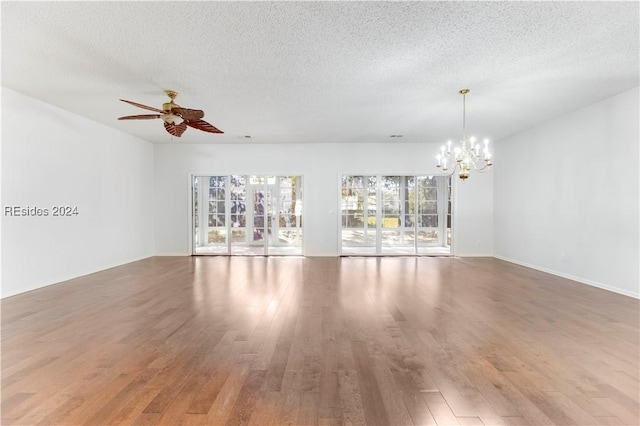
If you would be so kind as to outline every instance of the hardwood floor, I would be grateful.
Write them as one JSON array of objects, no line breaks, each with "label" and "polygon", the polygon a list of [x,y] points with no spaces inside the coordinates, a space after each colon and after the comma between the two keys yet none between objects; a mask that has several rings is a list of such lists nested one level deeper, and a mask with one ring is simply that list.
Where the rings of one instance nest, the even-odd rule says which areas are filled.
[{"label": "hardwood floor", "polygon": [[590,425],[639,424],[639,301],[495,259],[423,258],[308,258],[179,257],[147,259],[2,300],[2,425],[150,424],[368,425]]}]

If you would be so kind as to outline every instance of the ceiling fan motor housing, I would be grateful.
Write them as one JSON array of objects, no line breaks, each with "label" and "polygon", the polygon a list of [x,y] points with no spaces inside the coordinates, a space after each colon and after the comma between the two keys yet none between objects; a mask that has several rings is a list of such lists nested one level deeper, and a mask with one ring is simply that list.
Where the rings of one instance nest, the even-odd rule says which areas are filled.
[{"label": "ceiling fan motor housing", "polygon": [[178,93],[172,90],[165,90],[165,93],[170,97],[170,101],[163,104],[163,108],[162,108],[165,113],[160,117],[167,123],[177,125],[183,122],[183,118],[173,113],[173,108],[179,108],[180,106],[174,102],[175,97],[177,97]]},{"label": "ceiling fan motor housing", "polygon": [[169,102],[165,103],[163,103],[163,110],[168,113],[174,108],[181,107],[172,101]]}]

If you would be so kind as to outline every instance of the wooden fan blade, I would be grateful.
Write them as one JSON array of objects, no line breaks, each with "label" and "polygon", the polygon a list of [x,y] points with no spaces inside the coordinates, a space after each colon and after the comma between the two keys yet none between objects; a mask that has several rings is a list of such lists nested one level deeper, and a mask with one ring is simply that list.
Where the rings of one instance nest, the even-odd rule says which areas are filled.
[{"label": "wooden fan blade", "polygon": [[179,107],[174,107],[171,111],[172,113],[181,117],[185,120],[198,120],[204,117],[204,112],[201,110],[197,110]]},{"label": "wooden fan blade", "polygon": [[122,99],[119,100],[141,108],[156,112],[161,113],[165,113],[162,110],[152,107],[141,104],[135,102]]},{"label": "wooden fan blade", "polygon": [[183,122],[179,124],[176,125],[171,123],[164,122],[164,126],[167,132],[174,136],[179,137],[183,134],[187,127],[187,125]]},{"label": "wooden fan blade", "polygon": [[148,119],[154,119],[159,118],[162,116],[158,114],[144,114],[142,115],[134,115],[119,117],[118,120],[138,120],[143,119],[141,120]]},{"label": "wooden fan blade", "polygon": [[224,132],[218,129],[209,123],[203,120],[199,119],[197,120],[185,120],[184,123],[185,123],[189,126],[206,132],[217,133],[224,133]]},{"label": "wooden fan blade", "polygon": [[177,125],[176,126],[177,132],[178,130],[178,135],[181,136],[187,128],[187,127],[186,123],[183,122]]}]

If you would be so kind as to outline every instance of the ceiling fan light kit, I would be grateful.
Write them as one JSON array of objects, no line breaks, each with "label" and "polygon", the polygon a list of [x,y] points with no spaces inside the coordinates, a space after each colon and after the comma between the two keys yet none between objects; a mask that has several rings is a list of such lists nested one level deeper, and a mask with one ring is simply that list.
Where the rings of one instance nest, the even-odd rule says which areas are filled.
[{"label": "ceiling fan light kit", "polygon": [[156,114],[149,114],[135,115],[119,117],[118,120],[131,120],[152,119],[161,118],[166,131],[173,136],[180,137],[188,127],[211,133],[225,133],[207,122],[203,120],[204,114],[202,110],[183,108],[174,102],[175,98],[178,96],[178,92],[171,90],[165,90],[165,92],[170,99],[170,101],[163,104],[162,109],[159,109],[123,99],[119,100],[140,108],[156,112]]},{"label": "ceiling fan light kit", "polygon": [[476,143],[476,139],[472,137],[467,140],[466,129],[466,96],[470,91],[470,89],[462,89],[458,92],[463,96],[463,134],[459,145],[452,149],[452,142],[450,139],[446,145],[441,146],[441,152],[436,156],[437,162],[436,167],[442,169],[443,173],[450,176],[458,170],[458,175],[460,179],[464,180],[468,179],[471,169],[481,173],[487,171],[492,165],[492,157],[488,147],[489,139],[482,140],[484,145],[481,152],[480,144]]}]

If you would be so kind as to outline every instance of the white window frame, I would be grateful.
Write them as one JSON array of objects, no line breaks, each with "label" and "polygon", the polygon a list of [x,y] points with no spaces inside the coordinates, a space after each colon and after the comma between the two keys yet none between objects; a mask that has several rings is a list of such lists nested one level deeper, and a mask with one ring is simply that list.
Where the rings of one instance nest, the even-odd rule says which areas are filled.
[{"label": "white window frame", "polygon": [[[264,179],[264,190],[265,196],[272,190],[271,210],[268,209],[269,202],[265,199],[265,230],[271,222],[271,234],[274,240],[270,240],[267,235],[260,246],[264,246],[264,253],[254,255],[270,255],[268,246],[276,247],[280,228],[279,223],[281,202],[280,204],[280,177],[296,176],[296,195],[296,223],[295,227],[296,235],[300,242],[300,252],[292,255],[304,255],[304,224],[301,219],[304,215],[304,188],[305,180],[303,174],[267,174],[251,173],[247,174],[237,173],[224,174],[220,173],[189,173],[189,252],[193,255],[236,255],[232,250],[232,230],[244,229],[247,236],[247,245],[251,245],[253,226],[253,191],[261,185],[251,184],[251,176]],[[224,177],[225,205],[225,227],[209,227],[209,205],[210,177]],[[231,228],[231,176],[244,176],[246,196],[245,227],[241,228]],[[197,238],[208,244],[208,236],[209,230],[221,229],[226,231],[225,252],[198,252]],[[201,178],[199,182],[198,205],[199,203],[197,237],[194,218],[195,208],[194,185],[196,177]],[[287,255],[287,253],[279,252],[272,254],[278,256]],[[269,185],[270,178],[275,178],[274,183]],[[206,189],[203,190],[203,183],[206,179]]]},{"label": "white window frame", "polygon": [[[450,178],[437,179],[436,189],[437,193],[437,205],[438,227],[420,227],[418,219],[419,206],[418,201],[418,177],[425,176],[440,177],[440,175],[425,173],[344,173],[340,172],[338,176],[338,206],[337,211],[339,216],[338,225],[338,256],[407,256],[453,255],[454,203],[453,192],[454,188]],[[376,177],[376,242],[373,253],[361,252],[345,252],[343,245],[342,232],[352,228],[344,228],[342,224],[343,213],[342,192],[342,179],[352,176],[358,176],[363,177],[363,189],[364,193],[363,210],[364,223],[362,228],[353,228],[352,230],[364,229],[365,235],[363,248],[371,248],[367,243],[369,226],[368,222],[369,214],[368,209],[369,199],[369,177]],[[407,177],[414,177],[414,192],[414,242],[413,253],[397,253],[383,252],[382,241],[382,232],[385,228],[382,225],[384,202],[382,195],[382,177],[390,177],[393,176],[401,177],[400,192],[399,225],[398,229],[404,240],[404,233],[409,228],[403,227],[405,219],[405,193]],[[431,247],[447,247],[449,252],[419,252],[420,248],[430,247],[419,245],[418,240],[419,231],[437,230],[438,236],[438,242]],[[447,213],[451,215],[451,244],[447,244]],[[448,213],[448,203],[449,187],[451,187],[452,194],[451,199],[451,211]]]}]

